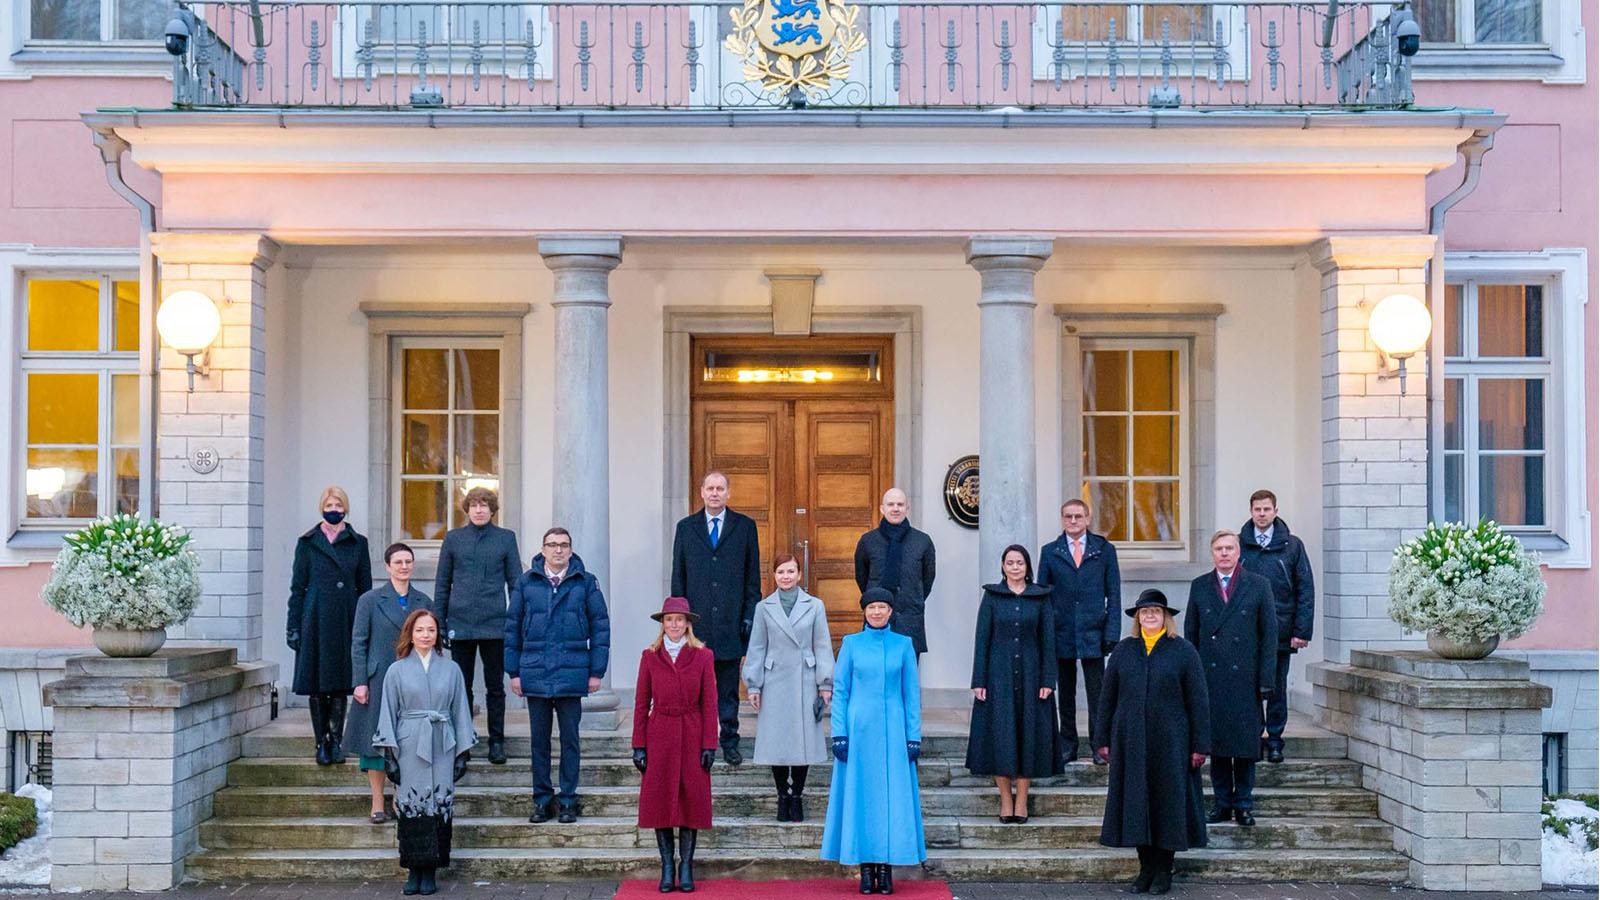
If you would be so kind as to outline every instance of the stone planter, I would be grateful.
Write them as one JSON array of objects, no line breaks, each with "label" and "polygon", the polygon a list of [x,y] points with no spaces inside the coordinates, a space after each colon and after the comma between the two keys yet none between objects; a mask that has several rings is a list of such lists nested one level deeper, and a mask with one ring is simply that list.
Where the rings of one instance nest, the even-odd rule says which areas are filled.
[{"label": "stone planter", "polygon": [[1442,658],[1456,660],[1471,660],[1482,659],[1492,654],[1499,644],[1500,637],[1495,635],[1483,640],[1464,642],[1459,642],[1436,632],[1428,632],[1427,637],[1427,645],[1431,651]]},{"label": "stone planter", "polygon": [[150,657],[163,646],[167,636],[165,628],[145,629],[126,629],[110,627],[95,627],[93,631],[93,640],[98,649],[108,657],[127,658]]}]

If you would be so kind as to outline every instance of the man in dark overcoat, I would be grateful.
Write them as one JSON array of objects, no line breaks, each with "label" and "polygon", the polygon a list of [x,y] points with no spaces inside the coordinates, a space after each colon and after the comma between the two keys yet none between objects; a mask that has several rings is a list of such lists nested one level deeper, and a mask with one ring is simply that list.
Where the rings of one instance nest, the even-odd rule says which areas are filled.
[{"label": "man in dark overcoat", "polygon": [[[505,669],[511,676],[511,692],[527,701],[530,722],[533,811],[529,821],[540,824],[559,814],[560,823],[574,823],[580,813],[577,791],[581,760],[580,727],[582,698],[600,689],[609,661],[609,616],[600,584],[573,551],[572,535],[563,527],[551,527],[542,538],[541,553],[533,558],[531,568],[520,576],[512,593],[503,636]],[[550,784],[552,716],[558,724],[560,748],[559,795]]]},{"label": "man in dark overcoat", "polygon": [[442,542],[435,581],[435,608],[439,611],[441,637],[448,638],[451,657],[461,668],[468,697],[473,694],[476,659],[482,660],[486,693],[486,714],[489,737],[489,762],[497,765],[506,763],[504,725],[505,704],[504,637],[508,596],[522,572],[516,537],[512,531],[492,523],[499,506],[496,492],[479,486],[469,491],[462,502],[469,523],[448,532]]},{"label": "man in dark overcoat", "polygon": [[[1103,739],[1095,730],[1105,660],[1120,638],[1121,580],[1115,547],[1102,536],[1091,532],[1092,511],[1086,501],[1071,498],[1060,509],[1063,534],[1040,549],[1038,583],[1050,589],[1054,611],[1058,690],[1057,697],[1065,763],[1079,758],[1076,719],[1077,669],[1081,664],[1088,711],[1090,747],[1100,748]],[[1096,763],[1105,763],[1097,752],[1094,757]]]},{"label": "man in dark overcoat", "polygon": [[1270,695],[1275,682],[1277,625],[1270,581],[1238,567],[1240,544],[1237,533],[1224,530],[1212,535],[1210,546],[1215,569],[1192,581],[1184,621],[1184,637],[1199,649],[1207,682],[1211,720],[1212,753],[1211,774],[1216,804],[1207,817],[1213,823],[1232,817],[1241,826],[1255,825],[1252,809],[1256,762],[1261,758],[1262,703]]},{"label": "man in dark overcoat", "polygon": [[913,527],[908,520],[909,503],[906,493],[898,488],[892,488],[884,494],[880,506],[881,519],[879,525],[859,538],[854,557],[855,580],[861,593],[874,587],[888,590],[894,597],[890,630],[911,637],[914,649],[919,655],[926,652],[925,604],[936,577],[935,548],[929,535]]},{"label": "man in dark overcoat", "polygon": [[740,664],[748,643],[761,590],[759,539],[754,520],[728,508],[729,484],[725,473],[711,470],[703,479],[700,490],[704,508],[677,522],[672,552],[671,595],[687,598],[694,613],[700,617],[695,633],[713,652],[718,698],[719,740],[726,763],[736,766],[744,762],[739,747],[739,700]]},{"label": "man in dark overcoat", "polygon": [[1266,702],[1266,759],[1272,763],[1282,763],[1284,746],[1283,734],[1288,718],[1288,676],[1293,653],[1309,645],[1313,632],[1315,595],[1312,570],[1304,544],[1279,517],[1275,495],[1270,490],[1258,490],[1250,496],[1250,520],[1241,528],[1242,568],[1267,578],[1272,584],[1278,628],[1276,659],[1276,677],[1272,697]]}]

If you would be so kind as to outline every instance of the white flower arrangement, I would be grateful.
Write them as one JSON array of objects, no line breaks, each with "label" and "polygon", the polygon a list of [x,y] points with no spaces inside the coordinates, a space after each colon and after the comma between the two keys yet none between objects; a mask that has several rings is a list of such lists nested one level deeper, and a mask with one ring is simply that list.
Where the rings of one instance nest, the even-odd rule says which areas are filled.
[{"label": "white flower arrangement", "polygon": [[1389,614],[1393,620],[1412,631],[1437,633],[1458,642],[1483,641],[1495,636],[1511,639],[1528,631],[1543,612],[1542,602],[1546,589],[1535,557],[1523,551],[1519,541],[1492,521],[1481,521],[1473,528],[1459,523],[1429,524],[1423,534],[1396,549],[1389,575]]},{"label": "white flower arrangement", "polygon": [[77,627],[88,625],[98,628],[153,629],[179,624],[190,617],[201,594],[197,555],[189,546],[191,537],[179,527],[152,521],[146,523],[131,515],[121,514],[98,520],[65,538],[65,546],[55,561],[53,573],[41,593],[43,601]]}]

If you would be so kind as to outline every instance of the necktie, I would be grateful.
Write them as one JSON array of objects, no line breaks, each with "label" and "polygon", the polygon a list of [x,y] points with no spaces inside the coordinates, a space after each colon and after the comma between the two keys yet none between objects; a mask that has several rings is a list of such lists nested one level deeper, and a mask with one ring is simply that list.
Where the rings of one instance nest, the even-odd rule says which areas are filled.
[{"label": "necktie", "polygon": [[1072,556],[1075,566],[1081,565],[1082,557],[1082,540],[1074,540],[1071,542],[1072,552]]},{"label": "necktie", "polygon": [[719,540],[719,529],[720,517],[715,517],[711,519],[710,542],[713,549],[717,547]]},{"label": "necktie", "polygon": [[1231,578],[1230,574],[1221,576],[1222,595],[1225,602],[1228,598],[1228,588]]},{"label": "necktie", "polygon": [[560,577],[551,575],[553,576],[547,576],[553,590],[559,587]]},{"label": "necktie", "polygon": [[1259,546],[1264,549],[1267,547],[1270,541],[1270,536],[1265,533],[1258,533],[1257,538]]}]

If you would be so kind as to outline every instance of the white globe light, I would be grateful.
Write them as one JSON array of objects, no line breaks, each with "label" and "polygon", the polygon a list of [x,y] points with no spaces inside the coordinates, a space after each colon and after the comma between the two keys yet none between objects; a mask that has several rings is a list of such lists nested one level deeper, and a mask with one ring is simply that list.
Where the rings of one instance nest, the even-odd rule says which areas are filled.
[{"label": "white globe light", "polygon": [[1392,358],[1403,359],[1420,351],[1426,346],[1432,327],[1430,312],[1423,302],[1410,294],[1394,294],[1383,299],[1374,307],[1369,319],[1369,331],[1375,344],[1383,353]]},{"label": "white globe light", "polygon": [[201,292],[192,290],[179,290],[163,299],[157,313],[157,329],[162,339],[167,345],[184,354],[200,354],[215,341],[221,326],[220,314],[211,298]]}]

